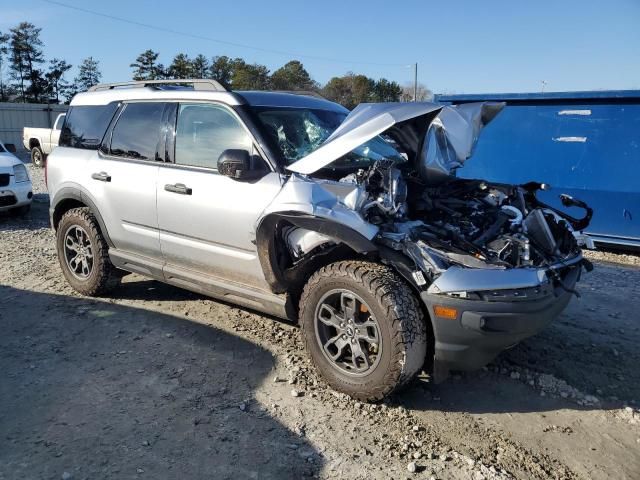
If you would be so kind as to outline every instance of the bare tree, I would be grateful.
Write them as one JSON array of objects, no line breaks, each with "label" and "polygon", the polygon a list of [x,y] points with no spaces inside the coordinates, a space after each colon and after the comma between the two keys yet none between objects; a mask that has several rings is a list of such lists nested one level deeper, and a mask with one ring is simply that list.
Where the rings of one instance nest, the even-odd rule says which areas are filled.
[{"label": "bare tree", "polygon": [[[424,84],[420,83],[417,86],[417,101],[433,101],[433,92],[427,88]],[[414,84],[405,84],[402,88],[402,92],[400,96],[400,101],[409,102],[414,100]]]}]

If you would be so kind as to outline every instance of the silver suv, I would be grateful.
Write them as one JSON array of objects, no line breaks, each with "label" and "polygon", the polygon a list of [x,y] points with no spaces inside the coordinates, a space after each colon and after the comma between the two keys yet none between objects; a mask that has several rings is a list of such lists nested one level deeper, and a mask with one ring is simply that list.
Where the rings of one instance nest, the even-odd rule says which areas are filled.
[{"label": "silver suv", "polygon": [[127,272],[135,273],[299,323],[310,358],[330,386],[364,401],[377,401],[411,380],[422,368],[441,381],[449,371],[481,368],[504,349],[539,331],[567,306],[583,266],[590,267],[580,252],[581,234],[593,212],[580,201],[562,195],[563,205],[584,208],[584,218],[575,218],[536,199],[536,191],[548,187],[536,182],[515,186],[458,178],[453,174],[470,156],[480,131],[501,109],[503,104],[479,103],[451,107],[426,103],[361,104],[351,112],[334,103],[312,96],[273,92],[231,92],[210,80],[181,80],[99,85],[74,97],[61,134],[60,143],[47,160],[51,224],[56,231],[59,262],[68,283],[84,295],[101,295]]}]

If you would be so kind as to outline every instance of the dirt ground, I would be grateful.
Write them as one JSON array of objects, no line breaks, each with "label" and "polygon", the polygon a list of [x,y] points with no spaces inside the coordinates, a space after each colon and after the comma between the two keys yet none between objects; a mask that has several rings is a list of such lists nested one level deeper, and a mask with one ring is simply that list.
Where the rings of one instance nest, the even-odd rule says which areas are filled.
[{"label": "dirt ground", "polygon": [[581,298],[574,299],[564,314],[541,334],[500,355],[495,362],[479,372],[458,374],[439,386],[424,378],[381,405],[364,405],[328,389],[307,363],[297,328],[252,312],[129,274],[109,298],[83,298],[69,289],[60,272],[47,216],[48,203],[41,172],[31,169],[37,194],[31,214],[25,219],[0,217],[0,479],[191,478],[342,478],[491,479],[495,478],[640,479],[640,275],[637,257],[594,254],[595,268],[580,284]]}]

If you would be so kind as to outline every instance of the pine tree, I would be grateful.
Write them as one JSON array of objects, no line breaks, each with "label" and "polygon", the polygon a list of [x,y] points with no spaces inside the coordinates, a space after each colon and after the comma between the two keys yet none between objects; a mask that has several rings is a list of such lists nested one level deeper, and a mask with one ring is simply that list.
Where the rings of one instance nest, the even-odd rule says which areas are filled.
[{"label": "pine tree", "polygon": [[85,91],[100,82],[102,75],[99,69],[99,62],[91,57],[85,58],[79,68],[78,76],[75,78],[74,82],[76,91]]},{"label": "pine tree", "polygon": [[20,93],[23,101],[39,101],[45,92],[46,88],[46,83],[41,72],[36,66],[44,62],[43,53],[41,48],[43,44],[40,38],[41,29],[28,22],[22,22],[16,27],[10,30],[10,45],[11,51],[10,60],[11,75],[13,79],[17,81]]},{"label": "pine tree", "polygon": [[271,76],[271,81],[272,87],[276,90],[314,90],[319,86],[310,77],[309,73],[305,69],[302,63],[296,60],[294,60],[289,62],[274,72]]},{"label": "pine tree", "polygon": [[152,80],[161,78],[163,73],[161,69],[162,65],[156,63],[159,56],[159,53],[149,49],[137,56],[135,63],[130,64],[130,67],[134,69],[133,80]]},{"label": "pine tree", "polygon": [[55,100],[56,103],[60,103],[60,98],[68,87],[68,83],[64,78],[65,73],[71,69],[72,65],[68,64],[65,60],[61,60],[54,58],[49,63],[50,65],[49,70],[45,75],[48,84],[47,87],[47,92],[50,97]]},{"label": "pine tree", "polygon": [[233,60],[226,56],[214,56],[212,60],[208,77],[216,80],[226,88],[230,88],[234,70],[236,64],[244,63],[241,59],[237,58]]},{"label": "pine tree", "polygon": [[172,64],[168,67],[168,74],[169,78],[176,79],[188,79],[193,77],[193,65],[187,54],[180,53],[174,57]]},{"label": "pine tree", "polygon": [[206,78],[210,72],[210,68],[208,59],[203,55],[199,53],[192,61],[192,69],[194,77],[199,78]]},{"label": "pine tree", "polygon": [[9,94],[7,86],[4,81],[4,70],[6,63],[7,56],[9,53],[9,44],[10,36],[7,34],[3,34],[0,31],[0,101],[7,101],[9,98]]}]

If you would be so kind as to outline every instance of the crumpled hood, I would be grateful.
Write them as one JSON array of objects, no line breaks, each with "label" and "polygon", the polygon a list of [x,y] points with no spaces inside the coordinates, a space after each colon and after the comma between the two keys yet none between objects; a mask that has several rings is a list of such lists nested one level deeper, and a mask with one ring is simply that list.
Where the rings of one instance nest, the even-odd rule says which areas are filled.
[{"label": "crumpled hood", "polygon": [[[385,132],[399,134],[401,144],[404,148],[406,143],[412,143],[416,151],[430,123],[441,109],[441,105],[423,102],[412,103],[366,103],[358,105],[345,119],[340,125],[325,141],[321,146],[308,155],[287,167],[291,171],[303,174],[311,174],[333,162],[369,140]],[[396,132],[388,132],[392,128]]]},{"label": "crumpled hood", "polygon": [[409,156],[409,160],[417,164],[417,168],[425,180],[431,176],[449,175],[465,161],[472,154],[481,129],[496,116],[503,107],[504,103],[486,102],[471,103],[458,106],[444,106],[426,102],[398,103],[359,104],[318,149],[287,167],[291,171],[303,174],[311,174],[325,167],[379,134],[389,135]]},{"label": "crumpled hood", "polygon": [[458,168],[462,167],[465,161],[472,156],[481,131],[506,105],[502,102],[475,102],[453,106],[446,106],[430,124],[427,132],[427,136],[421,150],[418,165],[420,176],[432,183],[450,175]]}]

